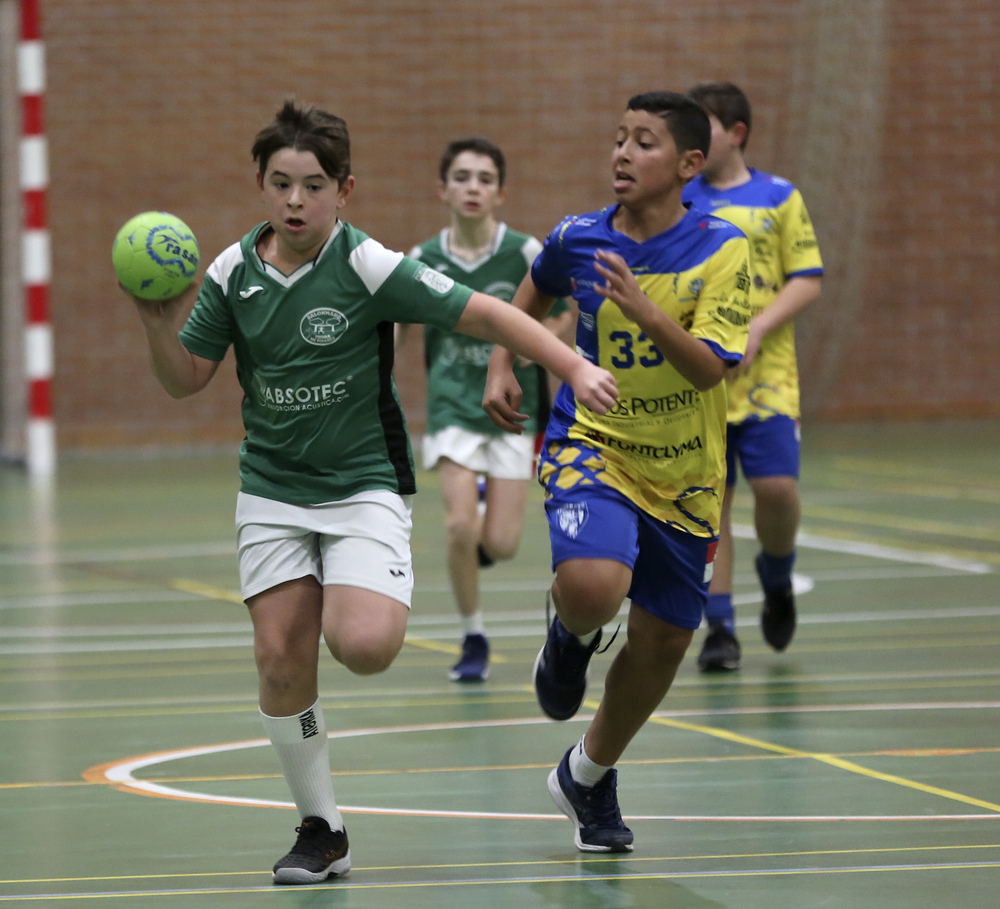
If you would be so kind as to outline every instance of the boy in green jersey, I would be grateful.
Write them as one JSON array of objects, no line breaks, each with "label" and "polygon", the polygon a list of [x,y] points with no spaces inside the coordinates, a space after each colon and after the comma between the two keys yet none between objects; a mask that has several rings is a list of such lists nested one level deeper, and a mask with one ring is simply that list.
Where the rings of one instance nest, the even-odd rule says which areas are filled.
[{"label": "boy in green jersey", "polygon": [[[489,675],[489,644],[479,603],[478,569],[513,557],[518,547],[533,467],[535,438],[548,416],[548,377],[538,364],[521,364],[514,370],[524,393],[523,410],[530,415],[524,436],[506,433],[496,427],[481,408],[492,343],[427,325],[423,334],[428,381],[428,421],[423,443],[424,468],[439,470],[445,513],[448,572],[463,628],[462,655],[449,674],[457,682],[482,682]],[[505,197],[506,162],[502,150],[487,138],[469,137],[450,142],[439,163],[439,195],[450,211],[450,225],[411,251],[409,255],[479,291],[509,302],[542,246],[534,237],[514,231],[494,216]],[[560,299],[547,326],[557,334],[571,322],[568,306]],[[485,477],[485,509],[480,508],[477,477]]]},{"label": "boy in green jersey", "polygon": [[346,123],[332,114],[287,102],[270,125],[257,134],[252,150],[266,220],[219,255],[209,268],[191,310],[194,289],[161,303],[134,299],[146,333],[154,375],[175,399],[199,392],[211,380],[230,345],[234,347],[246,437],[241,447],[237,531],[241,586],[253,626],[261,715],[302,819],[295,845],[273,868],[276,884],[316,883],[350,870],[350,849],[332,786],[327,734],[318,697],[318,644],[322,638],[337,661],[361,676],[386,670],[403,644],[411,593],[410,497],[415,491],[412,454],[393,378],[393,323],[425,322],[486,338],[546,365],[600,414],[613,404],[617,389],[610,374],[592,365],[505,302],[468,289],[423,264],[389,250],[337,217],[354,188]]}]

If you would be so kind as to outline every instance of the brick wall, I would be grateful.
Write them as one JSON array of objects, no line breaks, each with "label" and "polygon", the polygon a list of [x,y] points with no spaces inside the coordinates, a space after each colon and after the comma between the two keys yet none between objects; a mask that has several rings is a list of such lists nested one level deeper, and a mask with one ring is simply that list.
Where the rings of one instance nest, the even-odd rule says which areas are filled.
[{"label": "brick wall", "polygon": [[[805,406],[814,419],[1000,415],[996,309],[998,116],[995,56],[1000,15],[995,0],[739,0],[665,5],[661,0],[580,0],[576,2],[362,0],[176,0],[168,5],[136,0],[48,0],[43,4],[49,69],[47,100],[54,265],[53,302],[56,345],[55,416],[63,449],[238,441],[238,389],[230,362],[203,393],[180,403],[169,399],[150,376],[140,322],[115,289],[109,251],[117,227],[137,211],[162,207],[183,216],[198,235],[206,263],[260,219],[249,152],[252,137],[289,95],[344,115],[351,127],[357,188],[345,213],[348,220],[393,248],[405,249],[441,228],[446,214],[434,195],[437,157],[444,143],[458,134],[481,132],[501,142],[511,162],[506,220],[541,237],[562,215],[608,202],[607,173],[613,127],[629,94],[651,88],[683,89],[699,78],[729,78],[746,88],[756,111],[750,162],[790,178],[804,191],[829,269],[822,300],[802,320],[800,335]],[[404,349],[396,374],[413,430],[423,427],[423,385],[417,344]]]}]

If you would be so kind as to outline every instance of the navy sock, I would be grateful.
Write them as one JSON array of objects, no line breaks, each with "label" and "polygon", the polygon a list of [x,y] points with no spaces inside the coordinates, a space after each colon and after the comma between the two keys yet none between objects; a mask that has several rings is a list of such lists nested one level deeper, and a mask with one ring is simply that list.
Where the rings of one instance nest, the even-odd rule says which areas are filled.
[{"label": "navy sock", "polygon": [[705,610],[705,616],[707,623],[711,626],[721,625],[731,634],[735,634],[735,616],[731,593],[721,593],[719,594],[709,594]]},{"label": "navy sock", "polygon": [[796,557],[795,550],[788,556],[778,556],[770,555],[763,551],[759,553],[756,564],[761,583],[765,590],[780,590],[791,586],[792,571]]}]

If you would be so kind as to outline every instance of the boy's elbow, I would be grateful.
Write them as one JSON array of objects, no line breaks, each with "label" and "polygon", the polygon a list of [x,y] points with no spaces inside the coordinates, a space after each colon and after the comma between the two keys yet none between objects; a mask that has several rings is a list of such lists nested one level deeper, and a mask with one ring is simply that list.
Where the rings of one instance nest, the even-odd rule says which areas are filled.
[{"label": "boy's elbow", "polygon": [[718,358],[717,361],[697,375],[691,383],[697,391],[702,392],[709,391],[723,381],[729,368],[729,363]]}]

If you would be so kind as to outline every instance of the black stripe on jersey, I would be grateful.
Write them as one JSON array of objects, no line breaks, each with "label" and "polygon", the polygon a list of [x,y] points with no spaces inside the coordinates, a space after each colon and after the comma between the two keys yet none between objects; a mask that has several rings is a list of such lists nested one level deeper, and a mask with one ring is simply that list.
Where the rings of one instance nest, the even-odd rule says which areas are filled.
[{"label": "black stripe on jersey", "polygon": [[544,431],[547,425],[551,412],[551,398],[548,374],[544,367],[539,364],[535,364],[538,389],[538,398],[537,427],[538,431]]},{"label": "black stripe on jersey", "polygon": [[399,495],[411,495],[416,493],[415,477],[410,462],[408,440],[404,417],[393,393],[394,339],[394,325],[390,322],[380,322],[377,328],[378,336],[379,416],[388,455],[396,475]]}]

